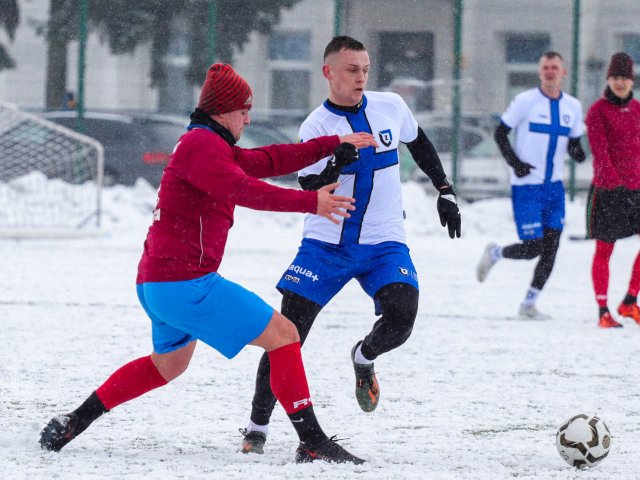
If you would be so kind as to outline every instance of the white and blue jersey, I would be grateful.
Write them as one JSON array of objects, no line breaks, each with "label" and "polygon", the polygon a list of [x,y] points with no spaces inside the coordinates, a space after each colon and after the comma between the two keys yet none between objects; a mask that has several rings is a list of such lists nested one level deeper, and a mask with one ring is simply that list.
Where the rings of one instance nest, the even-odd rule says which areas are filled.
[{"label": "white and blue jersey", "polygon": [[[340,185],[335,194],[356,198],[356,210],[351,212],[351,217],[342,221],[337,225],[318,215],[306,215],[304,227],[303,240],[296,257],[278,282],[277,287],[280,291],[288,290],[323,306],[351,280],[355,278],[372,299],[380,288],[393,283],[407,283],[418,289],[418,276],[405,243],[404,216],[402,201],[398,149],[399,142],[408,143],[417,138],[418,126],[414,116],[399,95],[385,92],[366,92],[358,112],[335,109],[327,101],[311,113],[300,127],[300,140],[304,141],[323,135],[344,135],[356,132],[368,132],[375,136],[380,147],[360,149],[360,159],[343,168],[338,179]],[[300,171],[299,176],[318,174],[324,171],[330,156]]]},{"label": "white and blue jersey", "polygon": [[512,147],[519,159],[534,166],[530,174],[520,178],[511,172],[511,185],[535,185],[562,181],[564,173],[564,160],[567,150],[569,138],[580,138],[584,132],[581,104],[577,99],[562,92],[559,98],[555,99],[546,96],[538,87],[517,95],[501,117],[502,122],[515,131],[515,141]]},{"label": "white and blue jersey", "polygon": [[[299,139],[303,141],[325,135],[344,135],[356,132],[367,132],[373,134],[379,144],[378,148],[370,147],[360,150],[360,160],[343,168],[338,180],[340,186],[334,193],[356,198],[355,211],[351,212],[351,217],[336,225],[325,218],[315,215],[307,215],[305,219],[303,237],[335,244],[377,244],[388,241],[405,242],[405,234],[403,224],[404,216],[402,203],[398,148],[399,142],[408,143],[416,139],[418,131],[417,122],[406,104],[398,94],[385,92],[365,92],[362,105],[356,113],[343,111],[334,108],[327,102],[315,109],[301,125]],[[330,158],[326,158],[300,171],[299,176],[321,173]]]},{"label": "white and blue jersey", "polygon": [[564,189],[562,182],[564,171],[564,160],[570,138],[580,138],[584,132],[581,105],[577,99],[564,93],[554,99],[545,95],[538,87],[517,95],[500,119],[504,124],[515,130],[515,143],[512,148],[520,160],[536,167],[525,177],[517,177],[513,171],[511,175],[512,195],[512,205],[519,238],[524,241],[542,238],[546,229],[562,231],[564,223],[565,211]]}]

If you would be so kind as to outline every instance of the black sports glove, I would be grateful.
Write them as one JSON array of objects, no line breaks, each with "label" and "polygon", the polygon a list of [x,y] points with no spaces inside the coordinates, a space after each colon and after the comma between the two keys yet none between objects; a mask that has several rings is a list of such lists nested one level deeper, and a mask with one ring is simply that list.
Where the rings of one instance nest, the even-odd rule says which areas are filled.
[{"label": "black sports glove", "polygon": [[353,163],[359,159],[359,153],[355,146],[350,143],[344,142],[339,145],[334,152],[334,156],[331,162],[335,167],[342,168]]},{"label": "black sports glove", "polygon": [[586,159],[586,155],[584,151],[581,146],[580,138],[569,139],[568,147],[568,151],[569,155],[572,159],[578,163],[582,163]]},{"label": "black sports glove", "polygon": [[461,217],[458,206],[457,206],[455,193],[451,184],[439,189],[439,196],[437,202],[437,209],[441,224],[443,227],[447,226],[448,228],[450,238],[453,239],[456,237],[460,238],[461,234]]},{"label": "black sports glove", "polygon": [[531,170],[536,168],[534,166],[528,163],[518,160],[513,163],[512,166],[517,177],[521,178],[527,176]]}]

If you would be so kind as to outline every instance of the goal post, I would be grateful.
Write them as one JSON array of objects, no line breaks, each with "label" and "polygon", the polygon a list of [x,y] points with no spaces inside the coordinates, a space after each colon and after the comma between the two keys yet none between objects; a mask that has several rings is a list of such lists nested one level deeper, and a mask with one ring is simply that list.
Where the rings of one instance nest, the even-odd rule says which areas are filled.
[{"label": "goal post", "polygon": [[14,105],[0,100],[0,237],[6,238],[43,237],[47,238],[95,235],[100,228],[101,200],[104,164],[104,148],[98,141],[35,115],[22,111]]}]

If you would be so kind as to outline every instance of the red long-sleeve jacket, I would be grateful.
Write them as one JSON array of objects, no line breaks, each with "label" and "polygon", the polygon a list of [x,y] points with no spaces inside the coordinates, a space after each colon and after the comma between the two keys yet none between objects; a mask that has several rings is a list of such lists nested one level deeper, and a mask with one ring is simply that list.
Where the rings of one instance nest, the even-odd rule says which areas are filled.
[{"label": "red long-sleeve jacket", "polygon": [[589,142],[593,155],[593,184],[597,187],[608,189],[613,189],[620,186],[633,190],[640,189],[640,102],[634,99],[625,105],[614,105],[603,97],[596,101],[590,108],[585,119]]},{"label": "red long-sleeve jacket", "polygon": [[280,188],[257,179],[295,172],[331,154],[339,143],[338,136],[320,137],[300,144],[267,146],[257,149],[243,149],[229,144],[221,136],[206,128],[195,128],[181,137],[166,168],[161,181],[153,223],[149,229],[138,269],[137,283],[190,280],[217,271],[223,256],[229,230],[232,226],[235,205],[260,210],[315,213],[317,209],[317,192]]}]

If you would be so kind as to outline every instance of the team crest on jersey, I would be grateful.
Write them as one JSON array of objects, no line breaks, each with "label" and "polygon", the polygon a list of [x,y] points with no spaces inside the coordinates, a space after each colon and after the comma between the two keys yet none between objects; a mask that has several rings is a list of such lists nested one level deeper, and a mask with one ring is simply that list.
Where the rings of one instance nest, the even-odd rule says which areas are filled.
[{"label": "team crest on jersey", "polygon": [[383,144],[384,146],[388,147],[391,145],[392,141],[392,133],[390,129],[386,129],[378,133],[380,140]]},{"label": "team crest on jersey", "polygon": [[570,123],[570,119],[571,119],[570,115],[563,115],[563,117],[562,118],[565,124],[569,124]]}]

